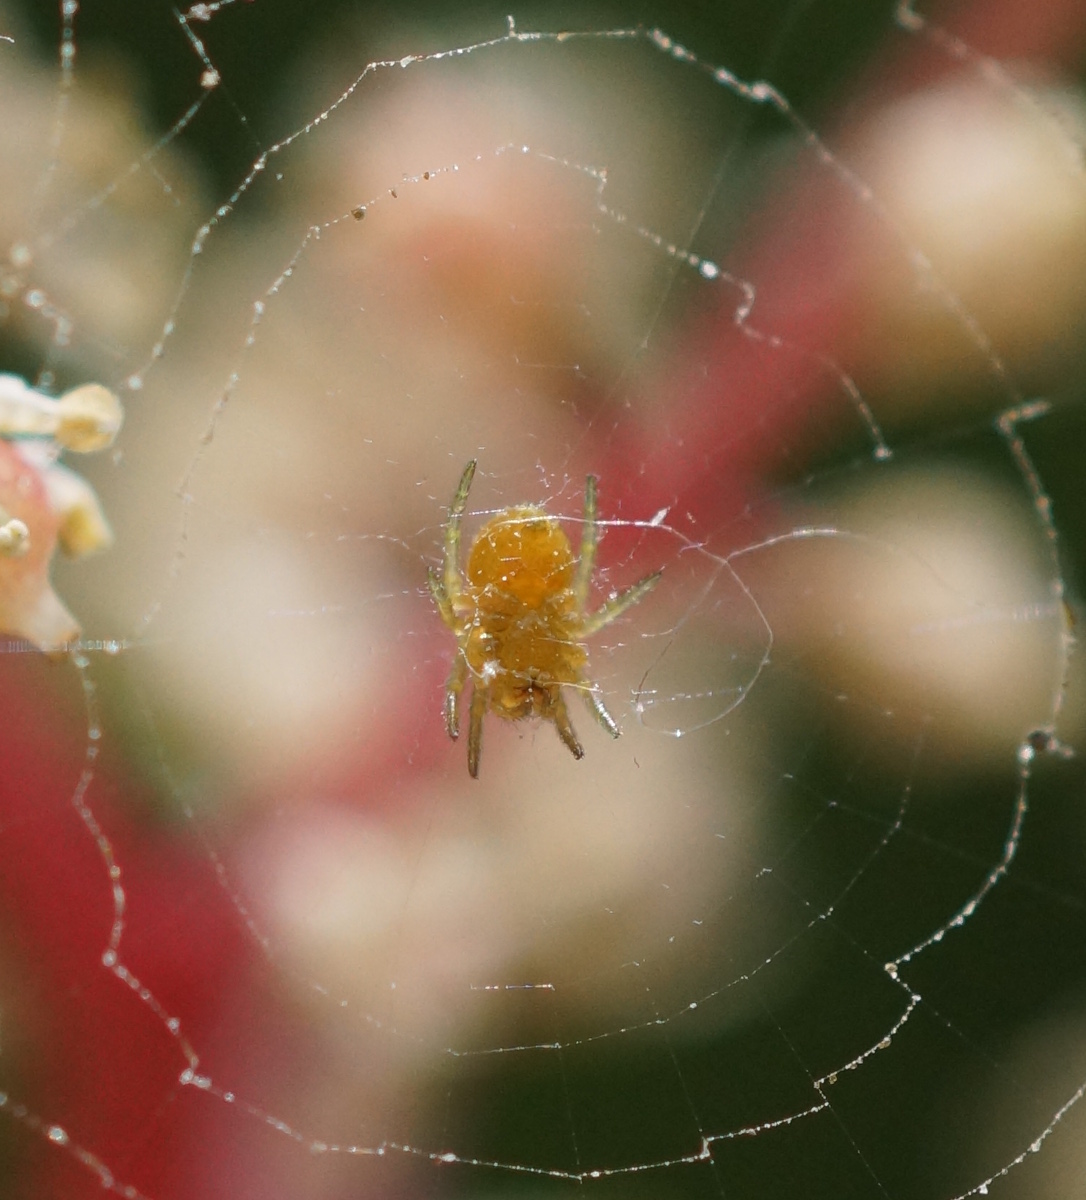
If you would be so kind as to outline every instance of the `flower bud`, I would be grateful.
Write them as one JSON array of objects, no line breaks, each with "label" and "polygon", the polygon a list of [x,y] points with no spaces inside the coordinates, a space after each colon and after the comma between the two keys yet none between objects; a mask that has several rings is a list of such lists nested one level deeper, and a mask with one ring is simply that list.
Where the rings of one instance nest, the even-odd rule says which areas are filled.
[{"label": "flower bud", "polygon": [[58,421],[55,433],[56,441],[66,449],[81,453],[96,451],[108,447],[115,439],[123,423],[123,409],[115,394],[101,384],[85,384],[66,393],[58,400]]}]

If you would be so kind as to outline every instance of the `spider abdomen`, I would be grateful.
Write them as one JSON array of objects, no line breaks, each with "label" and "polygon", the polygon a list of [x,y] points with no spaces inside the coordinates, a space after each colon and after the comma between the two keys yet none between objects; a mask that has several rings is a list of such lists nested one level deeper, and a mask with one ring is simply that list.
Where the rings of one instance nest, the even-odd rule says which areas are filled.
[{"label": "spider abdomen", "polygon": [[519,506],[505,510],[494,517],[481,529],[472,545],[467,565],[467,581],[478,593],[490,592],[499,604],[503,595],[509,597],[518,608],[539,608],[547,601],[570,593],[570,604],[575,560],[569,541],[561,527],[541,509],[535,506]]}]

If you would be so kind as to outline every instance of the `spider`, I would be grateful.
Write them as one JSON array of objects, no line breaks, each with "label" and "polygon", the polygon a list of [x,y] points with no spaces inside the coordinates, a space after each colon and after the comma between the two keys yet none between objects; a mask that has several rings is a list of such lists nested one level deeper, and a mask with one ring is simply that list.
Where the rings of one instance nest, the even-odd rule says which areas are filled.
[{"label": "spider", "polygon": [[584,753],[569,716],[562,688],[577,687],[595,719],[613,737],[619,737],[619,728],[605,706],[596,685],[584,677],[588,654],[582,640],[602,629],[646,595],[661,577],[659,570],[612,597],[593,613],[585,612],[599,537],[596,519],[596,477],[587,475],[579,559],[562,529],[540,506],[526,505],[503,508],[484,525],[471,544],[464,576],[459,569],[461,522],[476,467],[474,459],[465,467],[449,511],[441,573],[428,569],[428,584],[442,619],[457,638],[457,654],[446,684],[444,716],[447,733],[454,741],[460,733],[460,696],[470,675],[472,682],[468,739],[468,767],[471,777],[478,778],[483,718],[488,710],[509,721],[534,715],[553,721],[560,739],[578,760]]}]

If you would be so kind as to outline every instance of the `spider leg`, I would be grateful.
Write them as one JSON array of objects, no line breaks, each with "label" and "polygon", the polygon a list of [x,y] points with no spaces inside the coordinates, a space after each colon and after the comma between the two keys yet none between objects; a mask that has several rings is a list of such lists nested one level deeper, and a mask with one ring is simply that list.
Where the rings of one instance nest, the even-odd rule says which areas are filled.
[{"label": "spider leg", "polygon": [[487,692],[477,686],[473,686],[469,720],[468,751],[468,765],[469,773],[472,778],[478,778],[483,720],[487,706]]},{"label": "spider leg", "polygon": [[461,520],[466,507],[467,498],[476,469],[477,460],[471,459],[464,470],[450,508],[448,522],[446,526],[444,548],[443,576],[442,581],[444,593],[451,608],[459,601],[461,594],[461,585],[459,569],[459,557]]},{"label": "spider leg", "polygon": [[563,696],[559,689],[553,699],[551,711],[560,738],[576,759],[582,759],[584,751],[574,731]]},{"label": "spider leg", "polygon": [[595,719],[612,737],[616,738],[620,736],[620,731],[614,719],[605,706],[601,694],[595,685],[585,684],[581,690],[585,703]]},{"label": "spider leg", "polygon": [[442,619],[447,626],[455,630],[456,626],[456,616],[441,579],[433,568],[427,568],[427,580],[430,591]]},{"label": "spider leg", "polygon": [[579,612],[583,611],[587,603],[590,585],[599,539],[596,520],[597,506],[597,478],[591,474],[586,477],[583,522],[578,561],[573,587]]},{"label": "spider leg", "polygon": [[458,652],[451,669],[445,686],[445,722],[448,735],[453,740],[458,739],[460,718],[460,696],[468,674],[467,663],[463,656]]},{"label": "spider leg", "polygon": [[596,613],[584,617],[580,632],[582,637],[589,637],[610,623],[645,596],[655,585],[661,577],[662,572],[658,571],[639,581],[618,595],[611,597]]}]

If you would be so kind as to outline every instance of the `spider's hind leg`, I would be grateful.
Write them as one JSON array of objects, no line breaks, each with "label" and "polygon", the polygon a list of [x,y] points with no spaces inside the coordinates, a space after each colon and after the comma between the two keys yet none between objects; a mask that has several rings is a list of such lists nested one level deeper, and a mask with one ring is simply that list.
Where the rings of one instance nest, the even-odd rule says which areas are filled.
[{"label": "spider's hind leg", "polygon": [[465,467],[449,510],[449,516],[445,534],[442,580],[443,590],[449,604],[454,605],[459,600],[461,592],[461,583],[459,569],[460,527],[469,492],[476,469],[477,462],[472,458]]},{"label": "spider's hind leg", "polygon": [[596,613],[585,616],[580,633],[582,637],[589,637],[610,623],[645,596],[654,587],[661,577],[663,571],[658,571],[639,581],[621,593],[610,598]]},{"label": "spider's hind leg", "polygon": [[455,630],[455,613],[451,602],[440,577],[432,568],[427,568],[427,581],[431,595],[445,624],[450,628]]},{"label": "spider's hind leg", "polygon": [[590,474],[586,479],[584,502],[584,513],[577,567],[573,587],[579,610],[583,611],[587,603],[599,539],[597,520],[597,478]]}]

